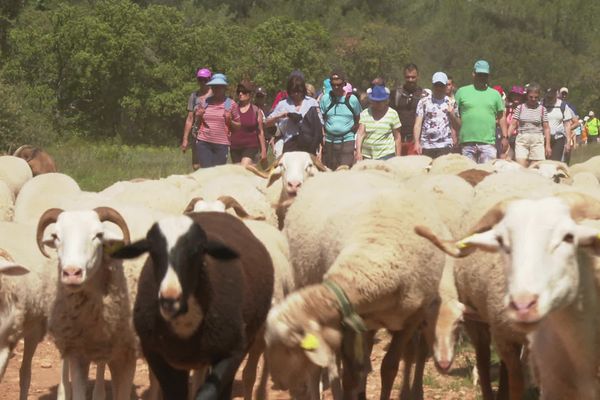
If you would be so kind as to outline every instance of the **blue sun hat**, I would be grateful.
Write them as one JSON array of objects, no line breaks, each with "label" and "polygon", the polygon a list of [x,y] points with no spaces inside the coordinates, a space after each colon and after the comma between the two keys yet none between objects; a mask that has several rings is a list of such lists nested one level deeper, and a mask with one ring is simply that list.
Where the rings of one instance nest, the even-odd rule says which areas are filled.
[{"label": "blue sun hat", "polygon": [[224,85],[224,86],[228,85],[227,79],[225,75],[220,73],[217,73],[213,75],[211,80],[206,84],[209,86],[215,86]]},{"label": "blue sun hat", "polygon": [[390,93],[389,89],[384,86],[380,85],[376,85],[378,86],[374,86],[368,95],[369,100],[378,102],[388,100],[390,95]]}]

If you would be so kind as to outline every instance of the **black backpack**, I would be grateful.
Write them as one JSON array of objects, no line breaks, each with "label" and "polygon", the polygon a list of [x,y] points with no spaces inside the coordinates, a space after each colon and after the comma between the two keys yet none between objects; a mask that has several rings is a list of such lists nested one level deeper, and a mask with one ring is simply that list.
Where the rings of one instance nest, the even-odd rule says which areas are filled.
[{"label": "black backpack", "polygon": [[299,134],[297,139],[298,145],[300,151],[305,151],[312,154],[316,154],[317,150],[323,139],[323,126],[319,117],[319,111],[317,106],[312,106],[306,113],[299,123]]}]

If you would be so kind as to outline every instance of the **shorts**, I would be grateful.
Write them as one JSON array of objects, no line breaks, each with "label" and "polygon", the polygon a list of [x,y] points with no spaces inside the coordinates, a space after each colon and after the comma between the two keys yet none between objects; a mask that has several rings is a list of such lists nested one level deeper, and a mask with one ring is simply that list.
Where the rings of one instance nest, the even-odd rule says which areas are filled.
[{"label": "shorts", "polygon": [[353,140],[343,142],[339,143],[325,142],[323,148],[322,162],[330,169],[334,170],[343,165],[350,167],[353,165],[355,157],[354,156],[355,141]]},{"label": "shorts", "polygon": [[254,162],[259,150],[257,147],[245,147],[243,148],[230,148],[230,154],[232,163],[240,163],[243,158],[250,158]]},{"label": "shorts", "polygon": [[198,140],[196,143],[196,147],[198,158],[200,162],[201,168],[207,168],[219,165],[223,165],[227,163],[227,156],[229,148],[229,145],[224,144],[220,144]]},{"label": "shorts", "polygon": [[466,142],[461,145],[461,151],[462,155],[474,161],[479,164],[485,163],[488,161],[493,160],[497,158],[497,150],[495,145],[491,144],[470,142]]},{"label": "shorts", "polygon": [[443,155],[446,155],[454,152],[454,148],[452,147],[445,147],[443,148],[422,148],[422,154],[426,156],[428,156],[434,159]]},{"label": "shorts", "polygon": [[518,134],[515,141],[515,158],[518,160],[527,160],[536,161],[545,160],[545,153],[544,136],[541,134],[529,133],[531,134]]}]

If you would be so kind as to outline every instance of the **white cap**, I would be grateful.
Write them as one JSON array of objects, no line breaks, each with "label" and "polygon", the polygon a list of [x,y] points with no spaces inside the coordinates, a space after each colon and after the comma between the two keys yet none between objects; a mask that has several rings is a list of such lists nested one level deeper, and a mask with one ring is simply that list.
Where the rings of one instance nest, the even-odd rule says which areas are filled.
[{"label": "white cap", "polygon": [[589,115],[590,118],[593,118],[595,115],[596,114],[592,111],[590,111],[588,115]]},{"label": "white cap", "polygon": [[568,93],[569,91],[567,87],[562,87],[561,89],[560,87],[559,93],[563,93],[564,92]]},{"label": "white cap", "polygon": [[448,80],[448,79],[447,75],[443,72],[437,72],[433,74],[432,80],[432,84],[439,83],[437,82],[442,83],[445,85],[447,84]]},{"label": "white cap", "polygon": [[583,120],[583,121],[587,122],[589,120],[589,116],[585,116]]}]

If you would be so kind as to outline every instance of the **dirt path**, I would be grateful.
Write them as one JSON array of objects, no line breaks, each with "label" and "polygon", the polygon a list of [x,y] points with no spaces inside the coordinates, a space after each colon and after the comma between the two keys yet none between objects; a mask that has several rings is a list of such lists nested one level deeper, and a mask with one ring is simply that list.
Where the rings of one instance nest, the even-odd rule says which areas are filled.
[{"label": "dirt path", "polygon": [[[462,355],[457,359],[449,376],[443,376],[437,373],[431,361],[427,364],[425,376],[425,398],[437,400],[476,400],[478,391],[472,384],[470,376],[474,358],[473,353],[468,353]],[[32,383],[29,393],[29,399],[51,400],[56,398],[56,391],[60,375],[60,358],[54,346],[49,340],[45,340],[39,347],[33,361]],[[13,400],[18,399],[19,389],[19,377],[18,370],[21,361],[22,343],[17,348],[16,355],[11,359],[3,380],[0,384],[0,400]],[[148,369],[145,363],[140,360],[137,365],[135,380],[135,398],[132,393],[132,399],[141,399],[148,386]],[[378,399],[380,389],[379,372],[375,371],[369,376],[367,394],[368,399]],[[375,346],[372,356],[372,362],[375,368],[379,368],[384,352],[383,347],[388,342],[385,338]],[[273,390],[269,383],[269,399],[274,400],[289,399],[287,392]],[[242,398],[241,373],[240,368],[234,390],[234,398]],[[394,387],[392,398],[398,398],[399,377],[397,378]],[[107,371],[107,393],[110,400],[109,374]],[[95,377],[95,369],[92,365],[90,376]],[[91,399],[92,382],[90,380],[89,387]],[[330,393],[326,393],[324,398],[331,399]]]}]

